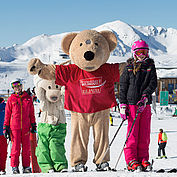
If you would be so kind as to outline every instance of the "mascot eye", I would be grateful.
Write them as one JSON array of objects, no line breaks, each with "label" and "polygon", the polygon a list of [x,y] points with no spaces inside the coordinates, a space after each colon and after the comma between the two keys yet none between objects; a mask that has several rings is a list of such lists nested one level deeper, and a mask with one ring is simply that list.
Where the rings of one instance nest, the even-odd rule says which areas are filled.
[{"label": "mascot eye", "polygon": [[57,84],[56,86],[57,90],[59,88]]},{"label": "mascot eye", "polygon": [[48,89],[51,89],[51,86],[48,86]]},{"label": "mascot eye", "polygon": [[98,43],[95,43],[96,46],[98,46]]},{"label": "mascot eye", "polygon": [[82,46],[82,43],[80,43],[80,46]]}]

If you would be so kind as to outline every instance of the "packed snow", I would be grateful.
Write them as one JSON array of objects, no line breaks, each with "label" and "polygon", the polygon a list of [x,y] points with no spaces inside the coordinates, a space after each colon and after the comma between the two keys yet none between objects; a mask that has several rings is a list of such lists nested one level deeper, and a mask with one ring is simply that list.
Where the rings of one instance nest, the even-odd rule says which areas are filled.
[{"label": "packed snow", "polygon": [[[172,117],[174,110],[176,105],[171,105],[168,110],[163,107],[163,109],[157,104],[157,113],[156,115],[152,109],[151,135],[150,150],[150,162],[153,158],[154,160],[153,170],[158,170],[162,168],[166,170],[173,168],[177,168],[177,138],[176,140],[177,132],[177,118]],[[148,177],[155,176],[159,177],[164,176],[166,177],[177,176],[176,174],[163,173],[147,172],[139,172],[141,173],[124,171],[126,167],[124,156],[123,153],[117,166],[117,172],[95,172],[95,164],[92,163],[94,154],[93,151],[93,138],[92,131],[90,131],[90,139],[88,147],[89,154],[88,157],[88,161],[86,165],[88,166],[88,172],[71,172],[72,170],[70,163],[70,153],[71,131],[71,121],[70,112],[66,110],[67,124],[67,134],[65,143],[66,153],[67,158],[69,163],[69,169],[68,167],[69,172],[65,173],[57,173],[47,174],[43,173],[37,174],[21,174],[16,176],[33,177],[31,176],[38,177],[36,176],[45,177],[53,177],[58,176],[67,177],[67,176],[71,177],[82,176],[89,177],[93,176],[98,177],[102,176],[103,177],[107,177],[108,175],[111,177]],[[123,125],[112,144],[110,148],[111,157],[110,161],[110,165],[113,169],[117,161],[119,155],[123,147],[124,142],[125,142],[127,126],[127,120]],[[156,159],[157,155],[158,145],[158,134],[161,127],[167,133],[168,139],[166,150],[166,154],[169,159]],[[118,112],[114,112],[114,108],[111,112],[113,116],[113,121],[114,126],[109,126],[109,133],[110,143],[118,128],[122,121]],[[7,161],[7,177],[12,175],[10,164],[10,159],[8,156]],[[39,109],[38,104],[35,104],[36,116],[37,121],[39,121],[38,113]],[[20,171],[22,168],[20,165]]]}]

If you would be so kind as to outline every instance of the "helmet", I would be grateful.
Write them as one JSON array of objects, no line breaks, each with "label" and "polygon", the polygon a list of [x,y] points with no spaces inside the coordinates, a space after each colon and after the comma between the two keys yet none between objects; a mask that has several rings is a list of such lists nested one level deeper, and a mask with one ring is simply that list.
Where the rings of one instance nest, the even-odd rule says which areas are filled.
[{"label": "helmet", "polygon": [[[141,61],[145,60],[148,56],[149,58],[149,53],[148,55],[149,51],[149,47],[148,45],[145,41],[141,40],[137,40],[139,41],[135,41],[132,46],[131,51],[133,54],[134,58],[138,57],[138,60]],[[143,52],[142,51],[142,50],[147,50]]]},{"label": "helmet", "polygon": [[22,81],[18,78],[13,80],[10,82],[11,87],[13,87],[13,84],[16,83],[22,85]]},{"label": "helmet", "polygon": [[133,54],[135,50],[140,49],[145,49],[149,50],[149,46],[148,45],[145,41],[141,40],[137,40],[139,41],[135,41],[133,44],[131,50]]}]

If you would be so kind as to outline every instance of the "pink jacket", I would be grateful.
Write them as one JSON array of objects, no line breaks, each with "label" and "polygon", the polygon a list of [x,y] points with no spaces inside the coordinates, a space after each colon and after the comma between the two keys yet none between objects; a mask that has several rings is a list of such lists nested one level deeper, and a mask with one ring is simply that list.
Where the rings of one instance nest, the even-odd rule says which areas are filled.
[{"label": "pink jacket", "polygon": [[22,95],[18,96],[20,95],[13,94],[8,98],[5,110],[5,117],[4,126],[10,126],[11,130],[22,129],[30,129],[31,125],[31,123],[35,123],[34,108],[31,96],[30,96],[24,91]]}]

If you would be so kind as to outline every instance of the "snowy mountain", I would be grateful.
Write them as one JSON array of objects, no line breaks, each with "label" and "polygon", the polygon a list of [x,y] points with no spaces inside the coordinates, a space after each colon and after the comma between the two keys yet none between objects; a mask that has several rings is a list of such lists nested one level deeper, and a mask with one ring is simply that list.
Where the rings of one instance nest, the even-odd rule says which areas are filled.
[{"label": "snowy mountain", "polygon": [[[116,49],[114,50],[113,55],[124,57],[122,56],[130,56],[131,46],[134,41],[140,39],[140,38],[144,40],[148,43],[151,50],[151,54],[154,56],[165,55],[177,55],[177,30],[170,28],[166,29],[166,28],[151,26],[138,26],[130,25],[121,21],[116,21],[104,24],[95,28],[95,30],[101,31],[104,30],[109,30],[114,31],[117,36],[118,40],[118,44]],[[0,48],[0,57],[1,61],[8,62],[13,61],[17,59],[22,60],[27,60],[32,57],[39,56],[37,57],[42,58],[45,60],[49,59],[49,57],[54,58],[58,58],[59,53],[63,53],[62,52],[60,44],[62,38],[66,33],[61,34],[49,35],[43,34],[39,36],[33,38],[21,45],[16,44],[11,47],[5,48]]]},{"label": "snowy mountain", "polygon": [[149,45],[151,53],[154,56],[167,54],[170,55],[176,55],[177,53],[177,31],[176,29],[168,28],[168,29],[160,27],[150,26],[138,26],[130,25],[120,21],[116,21],[114,22],[105,24],[96,28],[97,30],[101,30],[108,29],[113,30],[117,35],[118,41],[118,45],[116,50],[114,51],[115,55],[124,56],[130,53],[132,43],[140,38],[146,41]]},{"label": "snowy mountain", "polygon": [[[95,30],[100,31],[105,30],[109,30],[113,31],[116,35],[118,40],[118,44],[116,48],[113,52],[108,62],[117,62],[124,61],[131,56],[131,46],[134,41],[140,39],[146,40],[149,45],[150,49],[150,56],[155,59],[156,67],[166,68],[173,67],[177,67],[177,30],[170,28],[166,29],[166,28],[151,26],[140,26],[130,25],[121,21],[115,21],[113,22],[104,24],[95,28]],[[31,39],[25,43],[21,45],[15,44],[11,47],[6,47],[0,48],[0,80],[6,83],[13,78],[17,76],[23,78],[30,87],[33,84],[26,70],[27,63],[31,58],[36,57],[40,58],[43,62],[48,63],[60,63],[64,61],[60,56],[61,53],[63,53],[61,49],[61,40],[66,33],[51,35],[42,34]],[[174,78],[174,73],[177,73],[176,70],[172,74]],[[170,77],[171,70],[167,75]],[[164,71],[159,74],[164,74]],[[1,84],[0,89],[2,89],[2,85]]]}]

